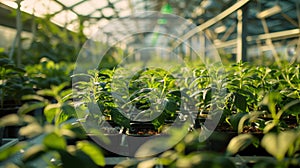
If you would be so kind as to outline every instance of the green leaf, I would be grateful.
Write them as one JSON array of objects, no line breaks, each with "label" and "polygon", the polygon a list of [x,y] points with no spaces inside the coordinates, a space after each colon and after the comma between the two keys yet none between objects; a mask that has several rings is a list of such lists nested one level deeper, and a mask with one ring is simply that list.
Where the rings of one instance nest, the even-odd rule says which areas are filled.
[{"label": "green leaf", "polygon": [[16,114],[11,114],[1,117],[0,123],[0,127],[11,126],[20,124],[21,120],[20,116],[19,116]]},{"label": "green leaf", "polygon": [[155,129],[157,129],[165,123],[166,115],[164,112],[162,113],[157,117],[153,120],[152,121],[153,126],[154,124]]},{"label": "green leaf", "polygon": [[86,154],[99,166],[103,166],[105,165],[105,161],[104,156],[100,149],[95,145],[86,141],[79,141],[76,146],[77,146],[77,148],[84,152]]},{"label": "green leaf", "polygon": [[59,92],[61,92],[65,87],[69,85],[69,82],[65,82],[57,86],[51,86],[52,92],[56,93],[54,94],[59,94]]},{"label": "green leaf", "polygon": [[241,134],[237,136],[232,139],[231,140],[228,145],[227,148],[227,152],[226,150],[227,155],[233,155],[240,151],[244,149],[248,146],[251,145],[254,140],[254,137],[250,134]]},{"label": "green leaf", "polygon": [[46,96],[55,97],[56,96],[54,92],[52,90],[48,89],[44,89],[42,90],[38,90],[37,93],[39,95]]},{"label": "green leaf", "polygon": [[24,154],[23,155],[22,161],[23,160],[25,162],[33,160],[38,157],[45,153],[46,149],[44,148],[46,147],[40,144],[39,145],[35,145],[26,150]]},{"label": "green leaf", "polygon": [[45,102],[48,101],[48,100],[41,96],[37,95],[24,95],[22,98],[22,100],[36,100],[41,102]]},{"label": "green leaf", "polygon": [[38,123],[34,122],[34,123],[29,124],[20,128],[19,133],[21,136],[25,136],[29,138],[35,137],[36,136],[42,133],[43,133],[43,129]]},{"label": "green leaf", "polygon": [[281,100],[282,99],[280,93],[276,92],[271,92],[266,95],[261,103],[263,105],[267,105],[269,110],[271,113],[273,119],[275,120],[279,120],[279,118],[277,118],[277,115],[276,104],[278,104]]},{"label": "green leaf", "polygon": [[206,89],[203,91],[203,98],[205,105],[209,104],[210,100],[211,102],[212,94],[212,89],[210,88]]},{"label": "green leaf", "polygon": [[284,159],[285,155],[290,147],[292,146],[295,141],[297,137],[297,135],[295,132],[291,131],[285,131],[283,132],[278,133],[280,134],[273,133],[269,133],[264,136],[261,142],[262,147],[264,147],[268,153],[269,153],[273,156],[278,160],[280,161]]},{"label": "green leaf", "polygon": [[239,112],[241,113],[234,114],[230,116],[229,121],[234,130],[237,131],[238,129],[241,118],[248,114],[249,113],[243,112]]},{"label": "green leaf", "polygon": [[62,100],[63,102],[67,102],[65,101],[70,100],[73,98],[73,93],[71,89],[69,89],[61,91],[60,96],[61,94]]},{"label": "green leaf", "polygon": [[285,95],[287,95],[287,97],[288,97],[296,99],[298,98],[299,92],[300,91],[296,90],[292,92],[291,92]]},{"label": "green leaf", "polygon": [[235,96],[234,103],[235,106],[242,111],[246,111],[247,104],[246,97],[238,93],[235,93],[234,96]]},{"label": "green leaf", "polygon": [[60,136],[55,133],[51,133],[47,135],[46,135],[43,140],[43,143],[47,148],[55,150],[65,150],[67,145],[65,139],[61,136]]},{"label": "green leaf", "polygon": [[271,132],[271,131],[276,129],[278,125],[278,122],[277,122],[273,120],[270,122],[269,121],[265,127],[264,126],[263,133],[265,134],[269,132]]},{"label": "green leaf", "polygon": [[256,98],[251,91],[247,90],[240,90],[242,89],[238,90],[238,92],[252,99],[252,100],[256,100]]},{"label": "green leaf", "polygon": [[61,108],[61,109],[57,115],[56,120],[56,124],[60,124],[60,123],[64,122],[73,117],[76,117],[77,116],[75,111],[74,107],[68,104],[63,104]]},{"label": "green leaf", "polygon": [[55,117],[59,112],[61,110],[60,107],[61,107],[60,104],[50,104],[46,106],[44,110],[44,114],[46,118],[47,122],[51,123]]},{"label": "green leaf", "polygon": [[19,108],[18,113],[21,114],[25,114],[29,112],[33,111],[37,109],[42,108],[47,104],[43,102],[37,102],[32,104],[26,103],[24,104]]}]

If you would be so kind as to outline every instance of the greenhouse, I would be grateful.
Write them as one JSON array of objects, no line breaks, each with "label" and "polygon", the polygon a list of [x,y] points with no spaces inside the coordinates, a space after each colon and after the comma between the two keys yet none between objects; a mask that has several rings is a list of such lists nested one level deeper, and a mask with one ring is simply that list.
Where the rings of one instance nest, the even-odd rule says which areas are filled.
[{"label": "greenhouse", "polygon": [[50,0],[0,0],[0,161],[0,167],[10,168],[47,167],[72,168],[76,167],[155,168],[169,167],[192,168],[197,167],[214,168],[218,167],[241,168],[287,168],[300,167],[300,6],[300,0]]}]

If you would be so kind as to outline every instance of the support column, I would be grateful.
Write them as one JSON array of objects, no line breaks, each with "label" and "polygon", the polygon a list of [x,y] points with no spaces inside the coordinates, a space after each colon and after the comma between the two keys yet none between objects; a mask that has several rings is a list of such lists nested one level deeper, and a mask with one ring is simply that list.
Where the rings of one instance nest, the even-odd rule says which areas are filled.
[{"label": "support column", "polygon": [[202,31],[198,33],[201,35],[199,35],[200,39],[199,38],[200,48],[200,54],[201,60],[204,64],[206,60],[205,61],[206,57],[205,59],[206,53],[206,46],[205,48],[206,44],[205,45],[206,41],[205,43],[205,37]]},{"label": "support column", "polygon": [[21,11],[21,1],[23,0],[18,0],[17,3],[18,4],[16,20],[17,34],[16,33],[17,47],[18,47],[17,50],[17,56],[16,60],[17,64],[17,67],[20,67],[21,65],[22,48],[22,41],[21,36],[22,32],[22,28]]},{"label": "support column", "polygon": [[247,4],[237,11],[237,22],[238,20],[237,27],[237,59],[236,61],[238,62],[242,61],[243,62],[247,61],[247,24],[247,17],[248,9]]},{"label": "support column", "polygon": [[[297,44],[296,49],[296,54],[293,60],[299,62],[300,62],[300,37],[299,35]],[[298,20],[298,28],[300,28],[300,3],[298,0],[296,3],[297,16]]]}]

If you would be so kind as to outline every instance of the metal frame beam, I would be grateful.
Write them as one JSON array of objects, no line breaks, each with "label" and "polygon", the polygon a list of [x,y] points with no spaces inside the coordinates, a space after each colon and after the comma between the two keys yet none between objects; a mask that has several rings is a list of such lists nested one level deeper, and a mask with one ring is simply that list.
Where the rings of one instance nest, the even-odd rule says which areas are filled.
[{"label": "metal frame beam", "polygon": [[[253,42],[251,41],[257,42],[257,40],[262,41],[262,40],[271,39],[275,40],[291,38],[296,37],[300,37],[300,29],[290,29],[292,30],[287,30],[278,32],[263,34],[253,36],[249,36],[246,38],[247,42]],[[237,45],[237,40],[235,39],[233,40],[229,40],[225,42],[220,42],[215,43],[216,48],[224,48],[232,46]]]},{"label": "metal frame beam", "polygon": [[239,9],[245,5],[249,2],[251,1],[249,0],[240,0],[230,7],[219,14],[213,18],[198,26],[193,29],[180,38],[182,40],[173,46],[173,48],[175,48],[179,46],[182,42],[188,39],[199,32],[204,31],[202,30],[206,29],[215,24]]},{"label": "metal frame beam", "polygon": [[246,41],[247,33],[247,16],[248,11],[247,4],[237,11],[237,21],[238,19],[237,28],[237,54],[236,61],[239,62],[243,61],[243,62],[247,61],[247,39]]}]

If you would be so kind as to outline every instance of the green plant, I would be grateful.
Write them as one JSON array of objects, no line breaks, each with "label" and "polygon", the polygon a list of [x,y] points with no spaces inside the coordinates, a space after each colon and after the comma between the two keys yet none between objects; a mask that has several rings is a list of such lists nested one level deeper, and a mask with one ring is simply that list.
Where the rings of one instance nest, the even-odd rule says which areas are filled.
[{"label": "green plant", "polygon": [[233,138],[232,138],[228,145],[226,150],[226,154],[227,156],[231,156],[236,154],[240,151],[244,150],[247,147],[252,144],[256,146],[256,148],[259,144],[259,140],[257,138],[250,134],[241,134],[237,136]]},{"label": "green plant", "polygon": [[139,110],[139,112],[130,114],[132,119],[137,120],[151,120],[157,130],[167,119],[171,120],[178,117],[174,115],[180,110],[181,96],[181,92],[177,86],[175,82],[175,78],[166,71],[162,69],[155,68],[153,69],[144,69],[136,73],[132,78],[129,83],[129,95],[128,97],[129,101],[125,105],[129,104],[130,108],[135,108]]},{"label": "green plant", "polygon": [[251,67],[246,63],[244,63],[240,62],[240,63],[233,64],[226,72],[227,73],[224,85],[228,90],[228,94],[226,100],[226,109],[227,107],[230,111],[243,112],[248,112],[257,109],[256,104],[258,100],[258,93],[260,92],[260,88],[258,86],[260,81],[260,77],[258,75],[257,70]]},{"label": "green plant", "polygon": [[[81,101],[83,108],[88,108],[90,112],[88,116],[97,120],[101,124],[102,116],[109,118],[116,123],[126,128],[130,128],[130,120],[150,120],[157,130],[167,119],[174,119],[176,114],[180,107],[180,91],[176,87],[175,78],[168,74],[168,72],[161,69],[144,69],[138,72],[126,83],[128,81],[124,76],[120,75],[118,77],[114,77],[115,70],[102,69],[101,71],[95,70],[89,71],[89,74],[74,74],[72,78],[81,77],[86,77],[87,80],[76,82],[75,86],[76,90],[75,97]],[[91,105],[97,104],[100,110],[93,110]],[[117,73],[122,74],[122,69],[119,69]],[[163,107],[163,113],[158,113]]]},{"label": "green plant", "polygon": [[36,89],[45,89],[50,88],[51,85],[58,85],[65,82],[69,82],[70,84],[70,76],[72,71],[74,67],[74,64],[72,63],[61,62],[57,63],[46,58],[42,58],[39,64],[31,65],[29,67],[29,65],[25,67],[26,73],[27,76],[32,79],[34,83],[33,87]]},{"label": "green plant", "polygon": [[[247,63],[237,63],[230,66],[226,67],[226,71],[211,68],[208,70],[204,65],[197,65],[197,67],[192,67],[190,73],[174,68],[178,76],[172,76],[172,70],[168,72],[158,68],[140,70],[130,76],[126,76],[127,70],[120,68],[116,70],[103,69],[90,72],[87,82],[81,88],[91,88],[88,92],[93,93],[91,97],[88,93],[88,102],[93,102],[98,105],[103,115],[108,118],[112,117],[121,125],[129,126],[129,120],[155,118],[153,121],[157,128],[163,124],[166,119],[175,116],[174,112],[179,111],[180,106],[183,107],[186,105],[181,104],[185,99],[190,97],[197,101],[196,108],[199,116],[208,116],[208,111],[222,110],[223,114],[220,123],[225,121],[236,131],[241,132],[247,127],[254,130],[261,131],[270,123],[270,117],[275,120],[279,120],[278,118],[289,118],[294,115],[299,122],[297,110],[299,98],[297,87],[298,86],[299,66],[295,65],[292,67],[283,67],[282,72],[277,65],[267,66],[254,66]],[[276,92],[281,98],[274,103],[260,103],[267,102],[265,97]],[[158,111],[163,105],[164,111],[163,116],[153,112]],[[274,114],[281,111],[280,117]],[[96,117],[100,120],[99,115],[95,112]],[[283,120],[280,125],[283,126],[284,122]],[[185,88],[180,88],[176,86],[182,86]],[[286,87],[292,84],[292,87]],[[285,78],[289,79],[287,82]],[[274,107],[276,112],[274,113]]]},{"label": "green plant", "polygon": [[[283,70],[282,70],[281,74],[280,91],[279,91],[282,96],[282,104],[287,104],[290,102],[300,101],[300,65],[298,64],[287,64]],[[296,117],[298,123],[300,122],[299,115],[299,111],[300,103],[286,109],[286,114],[291,115]]]},{"label": "green plant", "polygon": [[64,90],[65,87],[68,86],[68,83],[63,83],[57,86],[52,85],[50,89],[47,89],[39,90],[33,95],[26,95],[21,98],[24,100],[30,101],[21,106],[18,112],[18,113],[23,115],[39,108],[43,108],[45,118],[48,123],[54,123],[55,126],[59,126],[62,122],[64,122],[69,119],[76,116],[74,108],[70,100],[72,97],[71,89],[68,89]]},{"label": "green plant", "polygon": [[300,100],[296,100],[288,102],[287,104],[283,104],[282,101],[282,96],[280,93],[276,92],[269,92],[264,98],[262,102],[262,104],[267,106],[271,114],[272,119],[270,123],[268,123],[264,129],[265,134],[266,133],[275,128],[277,128],[277,131],[279,131],[281,125],[279,124],[282,123],[281,119],[283,119],[282,117],[287,110],[292,107],[299,104],[300,102]]},{"label": "green plant", "polygon": [[[15,163],[15,166],[26,167],[31,166],[33,160],[34,161],[40,160],[41,163],[51,167],[91,167],[104,166],[105,164],[104,156],[98,146],[90,142],[83,140],[79,140],[86,136],[77,120],[71,120],[76,118],[75,110],[70,100],[71,96],[71,90],[69,89],[64,90],[68,83],[64,83],[58,86],[51,86],[51,89],[38,90],[36,95],[27,95],[22,98],[26,100],[35,100],[32,102],[28,102],[21,107],[19,111],[19,115],[13,114],[15,115],[6,116],[4,121],[1,120],[0,126],[11,125],[22,123],[26,125],[20,129],[20,135],[30,138],[40,136],[40,141],[33,145],[27,142],[21,142],[15,146],[7,149],[0,154],[0,160],[2,161],[22,149],[23,150],[21,162]],[[46,123],[41,123],[36,119],[25,114],[38,108],[43,108],[44,115],[46,119]],[[75,140],[75,143],[70,143],[70,140]]]},{"label": "green plant", "polygon": [[226,67],[227,71],[226,72],[224,86],[227,90],[227,94],[225,98],[223,113],[223,117],[228,124],[235,130],[242,133],[244,126],[260,131],[261,131],[267,126],[266,130],[276,125],[282,128],[289,126],[285,123],[285,119],[295,116],[298,124],[299,120],[298,114],[299,100],[300,100],[297,87],[299,84],[298,76],[299,72],[299,65],[295,64],[279,67],[277,65],[263,66],[254,66],[247,63],[237,63],[230,67]]},{"label": "green plant", "polygon": [[[73,91],[74,89],[73,95],[74,99],[77,103],[77,107],[79,112],[79,117],[84,118],[89,121],[94,121],[99,126],[102,122],[104,117],[107,119],[111,119],[116,114],[116,105],[111,94],[111,83],[113,72],[114,71],[106,69],[104,70],[91,70],[86,74],[76,74],[72,75],[73,81]],[[125,121],[129,126],[129,121],[120,119],[119,121],[124,123],[120,125],[125,125]],[[90,112],[86,114],[87,113],[83,112],[88,110]],[[80,79],[79,82],[75,80]],[[98,107],[99,109],[95,108]]]},{"label": "green plant", "polygon": [[1,103],[0,108],[4,107],[4,102],[19,105],[21,104],[21,99],[22,95],[33,93],[32,84],[29,77],[24,76],[25,72],[25,70],[21,68],[16,67],[16,66],[13,61],[7,58],[5,54],[2,55],[0,59],[0,90],[1,98],[0,96]]}]

